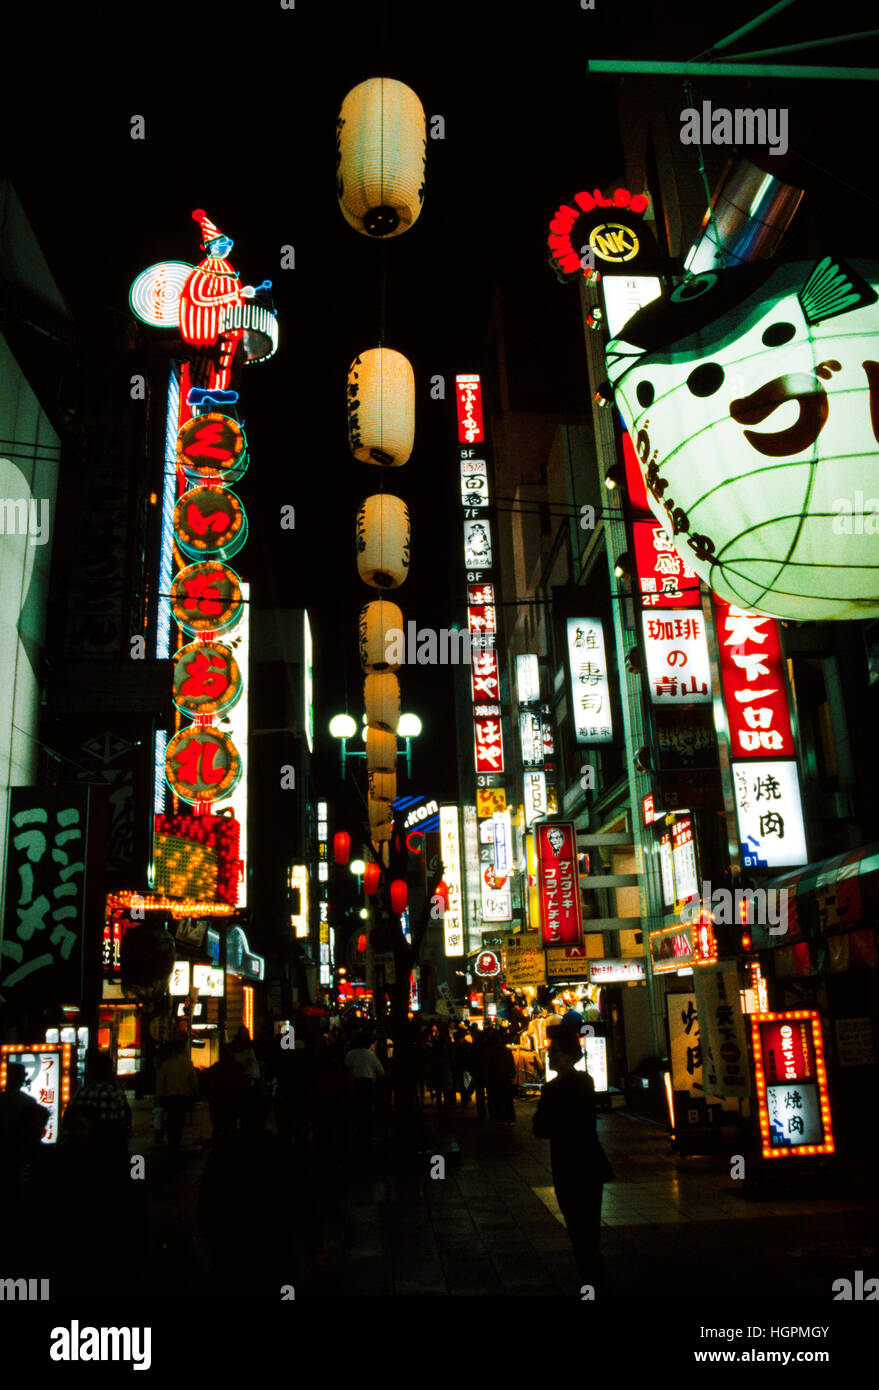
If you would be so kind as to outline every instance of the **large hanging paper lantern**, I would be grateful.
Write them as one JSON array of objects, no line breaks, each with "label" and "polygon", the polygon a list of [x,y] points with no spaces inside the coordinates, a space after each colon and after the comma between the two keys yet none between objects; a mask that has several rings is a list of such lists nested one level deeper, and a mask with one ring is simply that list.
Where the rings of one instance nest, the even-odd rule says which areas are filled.
[{"label": "large hanging paper lantern", "polygon": [[393,828],[393,813],[388,802],[378,801],[368,798],[367,803],[371,841],[378,843],[389,841]]},{"label": "large hanging paper lantern", "polygon": [[389,600],[377,599],[365,604],[361,611],[359,623],[359,639],[361,664],[364,672],[398,671],[400,662],[387,660],[389,645],[398,652],[401,646],[399,637],[388,635],[403,633],[403,616],[400,608]]},{"label": "large hanging paper lantern", "polygon": [[396,798],[397,779],[395,772],[368,772],[368,792],[373,799],[391,802]]},{"label": "large hanging paper lantern", "polygon": [[337,121],[336,158],[336,191],[344,219],[362,234],[382,238],[400,235],[416,222],[423,204],[426,160],[426,131],[424,110],[417,95],[402,82],[388,78],[371,78],[349,91],[343,102]]},{"label": "large hanging paper lantern", "polygon": [[350,851],[350,835],[345,831],[339,831],[334,835],[333,844],[334,862],[338,865],[344,865],[348,863]]},{"label": "large hanging paper lantern", "polygon": [[364,352],[354,360],[349,370],[347,388],[348,432],[351,451],[359,461],[390,466],[404,465],[411,454],[414,438],[415,407],[413,370],[407,358],[400,353],[388,348],[377,347]]},{"label": "large hanging paper lantern", "polygon": [[368,728],[366,738],[366,748],[367,768],[369,772],[376,772],[395,773],[396,769],[397,742],[395,734]]},{"label": "large hanging paper lantern", "polygon": [[377,891],[381,876],[381,867],[376,861],[371,861],[365,865],[364,877],[364,889],[368,897],[374,896]]},{"label": "large hanging paper lantern", "polygon": [[358,572],[365,583],[380,589],[396,588],[404,582],[407,576],[410,562],[410,529],[408,508],[400,498],[387,494],[375,494],[364,501],[357,515],[356,540]]},{"label": "large hanging paper lantern", "polygon": [[406,909],[408,898],[408,892],[405,880],[395,879],[390,883],[390,901],[392,912],[399,915],[403,913]]},{"label": "large hanging paper lantern", "polygon": [[367,674],[364,683],[364,702],[368,728],[395,733],[400,719],[400,686],[396,675],[389,672]]},{"label": "large hanging paper lantern", "polygon": [[842,263],[827,256],[815,264],[769,262],[697,276],[636,314],[607,349],[608,372],[642,466],[651,508],[675,540],[678,551],[720,597],[735,605],[795,621],[868,618],[879,614],[879,521],[872,499],[879,498],[879,265],[875,262]]}]

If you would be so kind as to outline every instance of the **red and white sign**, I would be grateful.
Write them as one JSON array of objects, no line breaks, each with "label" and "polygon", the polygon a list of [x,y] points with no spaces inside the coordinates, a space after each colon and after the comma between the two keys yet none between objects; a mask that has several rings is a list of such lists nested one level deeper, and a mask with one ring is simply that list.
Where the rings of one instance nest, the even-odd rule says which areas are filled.
[{"label": "red and white sign", "polygon": [[557,822],[536,825],[537,872],[542,940],[545,946],[567,946],[582,945],[583,937],[575,827],[573,822]]},{"label": "red and white sign", "polygon": [[589,960],[589,978],[591,983],[609,984],[646,981],[646,962],[642,959],[593,959]]},{"label": "red and white sign", "polygon": [[481,382],[478,374],[463,374],[456,376],[456,399],[459,443],[469,445],[484,441],[484,432],[481,399]]},{"label": "red and white sign", "polygon": [[474,705],[475,759],[477,773],[503,772],[504,768],[500,707],[493,705]]},{"label": "red and white sign", "polygon": [[669,534],[659,523],[635,521],[634,526],[635,558],[643,607],[683,607],[692,608],[699,603],[699,577],[679,555]]},{"label": "red and white sign", "polygon": [[476,974],[483,977],[489,977],[499,975],[501,968],[501,963],[497,955],[491,951],[482,951],[477,958],[474,969]]},{"label": "red and white sign", "polygon": [[833,1153],[834,1147],[820,1019],[816,1011],[802,1010],[751,1016],[759,1118],[764,1158]]},{"label": "red and white sign", "polygon": [[642,613],[643,632],[651,700],[655,704],[709,703],[712,699],[709,661],[704,619],[700,609],[688,609],[673,618]]},{"label": "red and white sign", "polygon": [[676,822],[671,829],[672,856],[674,879],[675,900],[688,900],[700,892],[696,861],[692,820],[687,817]]},{"label": "red and white sign", "polygon": [[733,759],[772,755],[795,757],[795,749],[786,690],[779,630],[775,619],[733,606],[715,596],[714,606],[723,692]]},{"label": "red and white sign", "polygon": [[740,1099],[749,1096],[751,1088],[744,1020],[742,1011],[737,968],[729,970],[696,971],[694,980],[701,1037],[704,1089],[711,1096]]},{"label": "red and white sign", "polygon": [[494,606],[495,602],[494,585],[490,583],[467,583],[467,605],[478,607],[487,605],[492,609],[492,626],[486,630],[494,631]]},{"label": "red and white sign", "polygon": [[484,701],[499,702],[501,697],[497,656],[494,648],[479,648],[474,645],[471,651],[471,677],[472,695],[474,703]]}]

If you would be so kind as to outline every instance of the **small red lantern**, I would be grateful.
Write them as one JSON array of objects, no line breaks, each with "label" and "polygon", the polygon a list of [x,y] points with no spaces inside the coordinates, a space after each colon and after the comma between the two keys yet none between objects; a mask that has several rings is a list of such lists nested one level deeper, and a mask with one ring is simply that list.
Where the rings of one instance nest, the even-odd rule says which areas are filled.
[{"label": "small red lantern", "polygon": [[408,896],[407,883],[403,880],[397,879],[392,881],[390,888],[390,900],[392,912],[399,915],[405,911],[407,904]]},{"label": "small red lantern", "polygon": [[363,878],[365,891],[368,896],[374,896],[378,888],[381,875],[381,867],[377,862],[373,861],[365,865],[365,870]]},{"label": "small red lantern", "polygon": [[350,851],[350,835],[344,831],[339,831],[334,835],[333,842],[334,862],[339,865],[344,865],[348,863]]},{"label": "small red lantern", "polygon": [[449,887],[442,879],[436,886],[434,892],[434,897],[439,897],[442,901],[444,913],[449,910]]},{"label": "small red lantern", "polygon": [[358,939],[357,948],[359,953],[364,953],[367,948],[367,937],[365,933],[361,933]]}]

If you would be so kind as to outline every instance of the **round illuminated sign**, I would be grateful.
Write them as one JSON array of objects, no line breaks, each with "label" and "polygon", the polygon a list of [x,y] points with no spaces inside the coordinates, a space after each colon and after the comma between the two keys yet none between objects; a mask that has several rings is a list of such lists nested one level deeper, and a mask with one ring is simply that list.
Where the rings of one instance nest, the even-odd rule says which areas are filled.
[{"label": "round illuminated sign", "polygon": [[477,975],[484,977],[496,976],[500,973],[501,967],[500,961],[496,953],[489,951],[483,951],[478,956],[474,968]]},{"label": "round illuminated sign", "polygon": [[226,796],[238,783],[242,772],[241,758],[230,736],[215,729],[191,726],[177,733],[168,745],[165,763],[167,781],[176,795],[189,803],[210,802]]},{"label": "round illuminated sign", "polygon": [[176,621],[183,630],[194,635],[204,632],[221,632],[233,626],[240,617],[243,607],[239,577],[231,568],[215,560],[189,566],[178,573],[171,584],[171,606]]},{"label": "round illuminated sign", "polygon": [[[563,278],[579,275],[581,268],[591,274],[583,253],[590,250],[607,265],[621,264],[635,258],[642,249],[643,236],[639,237],[636,231],[637,220],[647,209],[650,200],[643,194],[632,195],[625,188],[618,188],[607,198],[597,188],[591,193],[583,191],[574,196],[574,207],[564,203],[556,210],[549,224],[548,245],[553,266]],[[608,209],[608,218],[602,218],[603,209]]]},{"label": "round illuminated sign", "polygon": [[618,222],[603,222],[591,232],[588,245],[600,259],[613,263],[621,263],[633,259],[638,253],[640,246],[639,240],[632,229]]},{"label": "round illuminated sign", "polygon": [[507,881],[507,876],[498,874],[492,864],[486,866],[483,876],[486,886],[490,889],[497,891],[503,888]]},{"label": "round illuminated sign", "polygon": [[184,284],[195,267],[183,262],[168,261],[152,265],[140,273],[132,284],[129,293],[129,301],[132,311],[139,320],[149,326],[167,328],[177,328],[179,320],[179,300]]},{"label": "round illuminated sign", "polygon": [[236,419],[218,412],[213,412],[187,420],[178,430],[177,445],[178,466],[204,480],[216,479],[233,482],[243,477],[248,465],[247,441],[243,428]]},{"label": "round illuminated sign", "polygon": [[204,485],[184,493],[177,502],[174,514],[175,537],[182,552],[190,558],[210,557],[223,560],[232,558],[242,547],[247,539],[248,527],[246,515],[239,498],[233,493],[222,488]]},{"label": "round illuminated sign", "polygon": [[201,715],[215,715],[229,709],[237,702],[242,690],[242,679],[240,669],[230,649],[219,642],[190,644],[180,649],[174,657],[173,698],[176,706],[192,718]]}]

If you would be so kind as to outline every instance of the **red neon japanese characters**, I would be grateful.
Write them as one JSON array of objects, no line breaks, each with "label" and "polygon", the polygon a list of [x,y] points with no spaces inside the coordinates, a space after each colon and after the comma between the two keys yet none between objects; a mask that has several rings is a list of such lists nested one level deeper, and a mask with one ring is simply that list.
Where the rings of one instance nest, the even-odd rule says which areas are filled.
[{"label": "red neon japanese characters", "polygon": [[796,756],[785,683],[783,662],[777,621],[772,618],[736,607],[714,597],[715,618],[725,707],[729,729],[732,755],[734,759],[775,756]]},{"label": "red neon japanese characters", "polygon": [[219,632],[234,625],[239,619],[242,608],[240,581],[234,570],[215,560],[189,566],[178,573],[171,585],[171,606],[176,621],[183,630],[195,634],[208,631]]},{"label": "red neon japanese characters", "polygon": [[238,478],[245,472],[247,461],[247,443],[243,429],[235,419],[218,412],[188,419],[178,430],[177,447],[178,465],[187,471],[206,479],[223,477]]},{"label": "red neon japanese characters", "polygon": [[175,794],[190,803],[209,802],[227,794],[237,783],[241,774],[241,758],[229,736],[214,729],[192,726],[179,732],[169,743],[166,755],[166,776]]},{"label": "red neon japanese characters", "polygon": [[583,937],[575,827],[573,822],[554,822],[550,824],[538,824],[535,829],[538,889],[540,900],[541,936],[544,946],[555,945],[573,946],[582,944]]},{"label": "red neon japanese characters", "polygon": [[656,521],[644,522],[637,521],[633,524],[636,566],[643,607],[694,607],[699,603],[700,581],[698,575],[689,567],[678,553],[668,532]]},{"label": "red neon japanese characters", "polygon": [[500,772],[504,770],[501,718],[500,707],[479,705],[474,707],[475,753],[476,773]]},{"label": "red neon japanese characters", "polygon": [[241,672],[230,649],[218,642],[208,643],[194,643],[180,649],[174,657],[174,704],[193,719],[198,715],[214,715],[233,706],[239,697],[242,689]]},{"label": "red neon japanese characters", "polygon": [[456,375],[456,396],[459,442],[463,444],[481,443],[484,439],[484,432],[481,399],[481,382],[478,374]]}]

